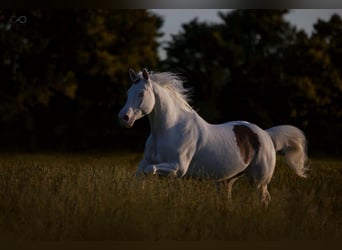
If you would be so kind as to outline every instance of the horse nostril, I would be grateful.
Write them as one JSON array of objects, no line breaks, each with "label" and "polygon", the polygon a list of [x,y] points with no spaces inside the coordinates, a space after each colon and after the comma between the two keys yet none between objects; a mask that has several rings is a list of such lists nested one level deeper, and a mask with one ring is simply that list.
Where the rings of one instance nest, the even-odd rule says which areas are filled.
[{"label": "horse nostril", "polygon": [[129,120],[129,116],[128,115],[124,115],[123,119],[125,119],[123,120],[127,122]]}]

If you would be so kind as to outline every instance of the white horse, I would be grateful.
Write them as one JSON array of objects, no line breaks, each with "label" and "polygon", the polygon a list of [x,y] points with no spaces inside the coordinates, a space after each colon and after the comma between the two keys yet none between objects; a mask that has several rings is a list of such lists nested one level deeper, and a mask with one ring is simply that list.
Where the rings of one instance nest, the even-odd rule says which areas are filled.
[{"label": "white horse", "polygon": [[127,102],[118,115],[121,124],[128,128],[132,126],[136,120],[147,115],[150,123],[151,133],[146,142],[144,156],[138,167],[136,176],[144,176],[148,174],[177,177],[197,177],[214,179],[218,183],[227,184],[229,198],[231,194],[232,185],[243,173],[256,185],[263,203],[267,205],[270,200],[270,195],[267,189],[275,168],[277,150],[283,152],[287,163],[299,177],[306,177],[306,140],[302,131],[295,127],[287,125],[273,127],[266,130],[261,129],[257,125],[243,121],[234,121],[216,125],[208,123],[197,114],[188,103],[187,92],[182,82],[174,73],[149,73],[145,68],[137,74],[130,68],[129,73],[133,83],[127,93]]}]

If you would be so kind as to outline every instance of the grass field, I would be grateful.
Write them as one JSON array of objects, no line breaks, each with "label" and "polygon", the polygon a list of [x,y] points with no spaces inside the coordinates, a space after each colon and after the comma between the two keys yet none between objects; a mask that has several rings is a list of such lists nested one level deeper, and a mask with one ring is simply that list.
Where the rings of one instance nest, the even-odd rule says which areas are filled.
[{"label": "grass field", "polygon": [[309,179],[301,179],[285,166],[284,160],[279,156],[275,173],[270,185],[271,203],[266,210],[261,205],[254,187],[250,186],[246,178],[242,178],[233,186],[233,202],[228,202],[224,192],[218,194],[213,181],[204,181],[157,178],[151,178],[141,181],[134,179],[134,173],[141,156],[137,154],[0,154],[0,239],[41,240],[258,240],[327,240],[342,239],[342,161],[330,159],[311,159],[311,170]]}]

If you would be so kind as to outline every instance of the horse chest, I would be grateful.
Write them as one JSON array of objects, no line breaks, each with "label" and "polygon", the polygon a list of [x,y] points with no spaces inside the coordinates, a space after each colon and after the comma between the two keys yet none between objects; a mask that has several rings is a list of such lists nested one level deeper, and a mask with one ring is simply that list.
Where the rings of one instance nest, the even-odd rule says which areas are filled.
[{"label": "horse chest", "polygon": [[176,143],[173,139],[168,136],[164,136],[153,139],[151,156],[153,162],[158,163],[170,161],[174,161],[176,154],[177,156],[177,148]]}]

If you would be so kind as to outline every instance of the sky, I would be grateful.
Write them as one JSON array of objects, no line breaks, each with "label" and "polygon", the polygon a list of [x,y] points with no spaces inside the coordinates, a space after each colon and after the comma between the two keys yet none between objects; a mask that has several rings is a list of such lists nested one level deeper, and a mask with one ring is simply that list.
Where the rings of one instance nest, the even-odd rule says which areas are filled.
[{"label": "sky", "polygon": [[[211,23],[216,23],[221,22],[217,14],[220,10],[221,12],[232,11],[227,9],[152,9],[151,11],[159,15],[164,19],[164,23],[161,30],[164,34],[164,36],[160,38],[159,42],[168,42],[171,38],[171,34],[177,34],[182,28],[182,24],[190,21],[197,17],[199,21],[205,21]],[[299,29],[303,29],[307,34],[311,34],[313,25],[318,19],[327,20],[335,13],[342,16],[342,9],[297,9],[289,11],[291,12],[284,17]],[[165,57],[165,52],[161,46],[159,49],[159,54],[162,59],[166,58]]]}]

